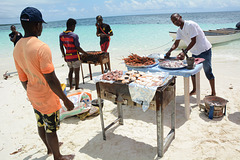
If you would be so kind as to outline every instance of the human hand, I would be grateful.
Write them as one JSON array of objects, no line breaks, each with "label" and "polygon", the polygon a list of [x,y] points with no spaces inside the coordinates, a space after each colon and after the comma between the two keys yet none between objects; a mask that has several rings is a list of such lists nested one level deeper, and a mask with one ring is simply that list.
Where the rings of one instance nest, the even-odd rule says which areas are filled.
[{"label": "human hand", "polygon": [[74,104],[67,98],[64,102],[63,100],[64,104],[65,108],[66,107],[68,111],[70,111],[74,109]]},{"label": "human hand", "polygon": [[85,59],[86,58],[88,53],[86,52],[82,53],[80,53],[80,59]]},{"label": "human hand", "polygon": [[102,37],[106,37],[106,34],[100,33],[99,32],[99,36]]},{"label": "human hand", "polygon": [[166,59],[170,58],[171,52],[168,51],[165,55],[164,59],[165,57]]},{"label": "human hand", "polygon": [[185,54],[182,52],[178,54],[177,59],[182,60],[185,58]]}]

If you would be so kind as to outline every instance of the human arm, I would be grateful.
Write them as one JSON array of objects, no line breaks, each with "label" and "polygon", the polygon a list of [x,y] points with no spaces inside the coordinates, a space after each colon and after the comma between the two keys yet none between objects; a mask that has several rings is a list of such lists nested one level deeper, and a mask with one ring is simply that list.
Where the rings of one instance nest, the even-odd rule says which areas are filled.
[{"label": "human arm", "polygon": [[99,24],[97,23],[95,24],[97,28],[96,31],[97,29],[96,33],[96,36],[99,37],[100,36],[99,31]]},{"label": "human arm", "polygon": [[16,36],[17,38],[18,32],[16,31],[12,32],[14,33],[13,37],[10,37],[10,40],[13,42],[17,41],[16,40]]},{"label": "human arm", "polygon": [[79,55],[85,55],[88,53],[84,51],[80,46],[79,38],[76,34],[76,37],[74,39],[74,44],[78,52],[83,53],[81,54]]},{"label": "human arm", "polygon": [[62,53],[62,57],[63,55],[65,62],[66,60],[66,56],[65,51],[63,45],[60,45],[60,49]]},{"label": "human arm", "polygon": [[27,85],[28,81],[24,81],[23,83],[21,80],[22,85],[27,92]]},{"label": "human arm", "polygon": [[74,104],[69,100],[62,90],[61,85],[57,77],[56,76],[55,71],[52,72],[47,74],[44,74],[44,76],[48,84],[53,92],[63,101],[64,105],[68,110],[69,111],[73,109],[74,108]]},{"label": "human arm", "polygon": [[184,59],[187,54],[187,53],[196,43],[196,36],[192,38],[191,37],[191,41],[188,46],[184,49],[182,49],[182,52],[176,57],[179,59]]},{"label": "human arm", "polygon": [[100,33],[96,35],[99,37],[109,37],[113,35],[112,33],[108,34]]},{"label": "human arm", "polygon": [[172,46],[166,54],[166,58],[169,58],[171,54],[171,52],[177,48],[180,42],[180,40],[175,40],[174,44]]},{"label": "human arm", "polygon": [[82,54],[85,55],[88,53],[86,52],[79,46],[77,47],[76,47],[78,51],[78,52],[82,53],[81,56]]},{"label": "human arm", "polygon": [[[96,24],[97,28],[97,33],[95,34],[99,37],[103,37],[101,38],[105,37],[109,37],[114,35],[113,34],[112,30],[108,24],[106,24],[104,32],[101,27],[102,26],[100,26]],[[101,34],[100,32],[101,29]]]},{"label": "human arm", "polygon": [[187,47],[188,48],[183,49],[185,50],[183,51],[187,53],[196,43],[196,36],[192,38],[191,37],[191,41]]}]

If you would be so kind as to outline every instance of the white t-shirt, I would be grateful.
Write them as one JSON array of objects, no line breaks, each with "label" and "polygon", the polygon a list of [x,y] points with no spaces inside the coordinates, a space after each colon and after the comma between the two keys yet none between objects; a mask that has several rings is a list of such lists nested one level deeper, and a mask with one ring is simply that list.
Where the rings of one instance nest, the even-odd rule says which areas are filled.
[{"label": "white t-shirt", "polygon": [[192,38],[196,36],[196,42],[194,46],[190,49],[190,52],[195,55],[198,55],[205,51],[209,50],[212,46],[210,42],[207,39],[203,31],[198,24],[192,21],[184,21],[184,25],[182,30],[180,27],[179,27],[177,31],[177,35],[176,40],[183,40],[187,46],[190,44]]}]

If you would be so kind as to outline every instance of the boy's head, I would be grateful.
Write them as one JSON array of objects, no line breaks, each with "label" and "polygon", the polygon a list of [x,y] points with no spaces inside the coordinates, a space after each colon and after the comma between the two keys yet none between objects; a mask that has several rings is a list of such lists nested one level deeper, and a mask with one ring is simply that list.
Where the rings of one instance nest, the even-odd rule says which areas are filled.
[{"label": "boy's head", "polygon": [[10,28],[12,32],[15,32],[16,31],[16,27],[13,25],[12,24]]},{"label": "boy's head", "polygon": [[67,29],[68,30],[72,30],[73,32],[77,23],[75,19],[71,18],[69,18],[66,23]]},{"label": "boy's head", "polygon": [[101,15],[98,15],[96,18],[97,23],[102,24],[103,19]]}]

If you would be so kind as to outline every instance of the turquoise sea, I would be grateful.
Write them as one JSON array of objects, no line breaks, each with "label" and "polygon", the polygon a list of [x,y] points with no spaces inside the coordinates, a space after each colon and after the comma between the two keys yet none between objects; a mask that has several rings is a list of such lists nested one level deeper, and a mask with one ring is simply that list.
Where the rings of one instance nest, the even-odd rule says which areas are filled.
[{"label": "turquoise sea", "polygon": [[[154,15],[136,15],[108,17],[103,17],[104,23],[108,23],[112,28],[114,35],[111,39],[109,50],[112,59],[119,59],[132,53],[136,53],[141,55],[145,55],[153,53],[165,53],[173,43],[172,39],[169,35],[168,31],[176,31],[177,27],[173,25],[170,19],[170,14],[156,14]],[[235,26],[240,20],[240,10],[235,12],[220,12],[198,13],[183,13],[181,14],[184,20],[192,20],[198,23],[203,30],[222,28],[235,28]],[[77,25],[74,32],[79,35],[81,47],[87,51],[96,50],[100,50],[99,39],[96,35],[95,18],[90,18],[86,19],[77,19]],[[49,22],[43,25],[43,30],[42,35],[38,38],[50,46],[53,56],[54,63],[58,63],[62,59],[59,47],[59,34],[66,29],[66,20],[61,21]],[[7,25],[0,25],[0,57],[2,61],[1,67],[0,69],[4,69],[5,66],[9,65],[13,66],[12,53],[14,47],[12,42],[9,39],[8,34],[11,32],[10,29],[11,24]],[[235,41],[229,42],[213,46],[213,56],[220,59],[225,60],[226,58],[234,60],[240,60],[240,39]],[[17,30],[24,34],[24,32],[20,24],[15,24]]]}]

